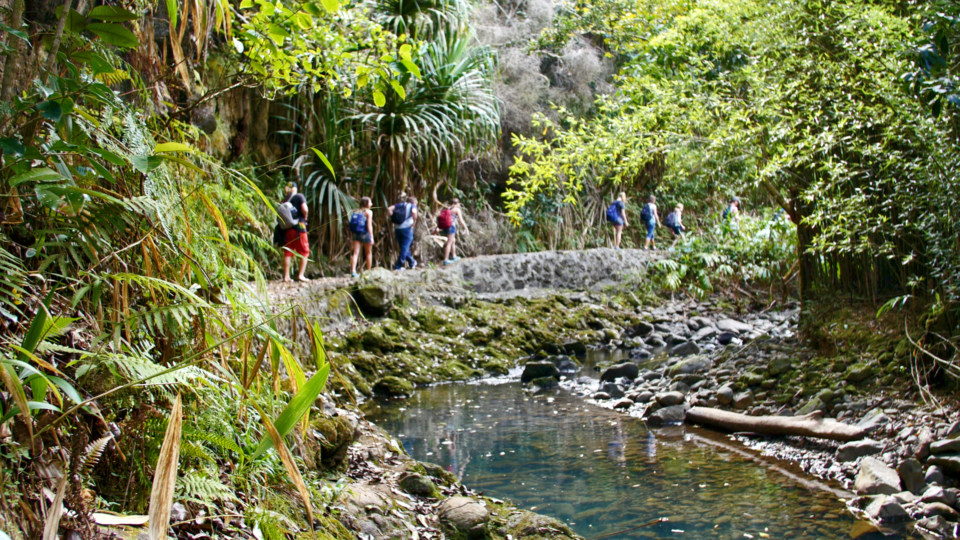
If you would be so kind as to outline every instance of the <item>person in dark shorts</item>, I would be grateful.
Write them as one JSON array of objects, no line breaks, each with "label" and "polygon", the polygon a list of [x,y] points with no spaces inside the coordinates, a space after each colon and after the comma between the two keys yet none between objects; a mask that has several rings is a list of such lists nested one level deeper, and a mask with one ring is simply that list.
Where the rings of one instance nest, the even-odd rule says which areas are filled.
[{"label": "person in dark shorts", "polygon": [[400,252],[397,260],[394,266],[394,270],[403,270],[408,263],[411,270],[417,266],[417,262],[411,254],[410,250],[414,237],[414,229],[418,216],[417,201],[416,197],[411,196],[405,198],[401,197],[402,201],[387,208],[391,221],[394,225],[395,234]]},{"label": "person in dark shorts", "polygon": [[677,242],[682,239],[685,231],[685,228],[682,223],[682,213],[684,207],[682,203],[678,203],[675,207],[674,211],[668,214],[664,220],[664,225],[672,231],[675,237],[671,247],[674,247]]},{"label": "person in dark shorts", "polygon": [[607,209],[607,220],[614,228],[614,249],[620,249],[623,228],[629,226],[625,210],[626,195],[623,191],[619,195]]},{"label": "person in dark shorts", "polygon": [[284,191],[286,197],[283,202],[289,202],[298,213],[298,224],[284,231],[283,264],[283,276],[282,281],[287,282],[291,281],[290,275],[291,261],[292,257],[296,256],[300,259],[297,281],[309,281],[304,274],[309,257],[310,251],[307,229],[308,208],[305,197],[298,193],[297,183],[292,181],[285,184]]},{"label": "person in dark shorts", "polygon": [[355,278],[360,276],[356,271],[359,254],[362,246],[365,254],[366,268],[369,271],[372,267],[373,228],[372,209],[372,200],[368,197],[362,197],[359,208],[351,215],[350,224],[350,230],[353,236],[353,249],[351,259],[351,276]]}]

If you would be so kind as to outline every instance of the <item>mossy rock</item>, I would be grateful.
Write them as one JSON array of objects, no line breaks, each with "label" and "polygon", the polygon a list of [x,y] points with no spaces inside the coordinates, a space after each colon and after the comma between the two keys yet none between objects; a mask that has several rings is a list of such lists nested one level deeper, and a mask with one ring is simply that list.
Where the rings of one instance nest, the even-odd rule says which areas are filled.
[{"label": "mossy rock", "polygon": [[416,466],[413,467],[413,470],[429,476],[437,480],[443,485],[450,486],[458,482],[457,477],[451,472],[444,469],[439,465],[427,462],[418,462]]},{"label": "mossy rock", "polygon": [[310,424],[315,436],[319,442],[320,448],[316,455],[316,461],[326,469],[343,469],[346,465],[347,451],[355,436],[355,428],[347,419],[341,416],[322,416],[311,420]]},{"label": "mossy rock", "polygon": [[412,317],[418,322],[423,332],[432,334],[451,335],[457,335],[463,327],[467,326],[467,318],[455,310],[440,306],[429,306],[421,309]]},{"label": "mossy rock", "polygon": [[759,386],[764,380],[763,374],[756,372],[748,372],[741,375],[739,379],[739,382],[746,386]]},{"label": "mossy rock", "polygon": [[481,367],[484,372],[500,375],[505,375],[509,373],[510,366],[507,361],[500,359],[489,359],[481,363]]},{"label": "mossy rock", "polygon": [[406,472],[401,475],[398,482],[398,486],[407,493],[417,496],[435,499],[439,499],[441,494],[438,488],[430,478],[417,473]]},{"label": "mossy rock", "polygon": [[388,367],[383,357],[368,351],[363,351],[350,355],[350,362],[361,375],[370,378],[375,377],[382,372]]},{"label": "mossy rock", "polygon": [[473,368],[460,361],[453,360],[443,363],[436,371],[436,375],[442,380],[465,380],[482,375],[481,371]]},{"label": "mossy rock", "polygon": [[405,397],[411,395],[414,390],[414,385],[409,381],[396,376],[388,375],[377,381],[373,387],[373,391],[377,394],[389,397]]},{"label": "mossy rock", "polygon": [[870,362],[859,362],[847,368],[843,376],[844,380],[850,383],[859,383],[876,376],[879,371],[874,363]]},{"label": "mossy rock", "polygon": [[[509,514],[503,527],[506,531],[506,535],[516,538],[579,538],[565,523],[556,519],[524,510],[517,510]],[[551,531],[548,535],[543,531]]]}]

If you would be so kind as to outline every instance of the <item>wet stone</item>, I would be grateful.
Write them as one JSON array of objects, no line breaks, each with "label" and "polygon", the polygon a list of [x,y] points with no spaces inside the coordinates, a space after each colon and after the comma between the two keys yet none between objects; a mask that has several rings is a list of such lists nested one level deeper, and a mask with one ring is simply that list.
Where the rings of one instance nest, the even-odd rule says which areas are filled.
[{"label": "wet stone", "polygon": [[852,461],[860,457],[877,454],[881,452],[883,447],[879,442],[869,439],[864,439],[857,441],[851,441],[844,444],[837,450],[837,459],[840,461]]},{"label": "wet stone", "polygon": [[636,379],[639,374],[639,367],[635,364],[627,362],[614,365],[606,369],[601,375],[600,382],[617,380],[619,378],[626,378],[632,380]]},{"label": "wet stone", "polygon": [[881,495],[874,498],[866,508],[865,511],[871,518],[881,523],[888,524],[897,523],[909,520],[910,516],[903,507],[892,498]]},{"label": "wet stone", "polygon": [[681,404],[684,400],[684,393],[675,391],[658,394],[656,396],[656,400],[658,404],[667,407]]},{"label": "wet stone", "polygon": [[629,397],[625,397],[617,400],[613,405],[613,409],[628,409],[634,405],[634,403]]},{"label": "wet stone", "polygon": [[728,385],[724,385],[717,391],[716,396],[717,402],[722,405],[728,405],[733,402],[734,393],[734,389]]},{"label": "wet stone", "polygon": [[677,425],[682,424],[685,418],[687,409],[687,405],[675,405],[658,409],[647,416],[646,420],[648,424],[654,427],[660,427],[668,425]]},{"label": "wet stone", "polygon": [[745,409],[753,405],[754,401],[754,397],[753,393],[749,391],[740,392],[733,396],[733,407],[739,409]]},{"label": "wet stone", "polygon": [[865,457],[860,465],[860,470],[855,481],[854,488],[857,493],[870,495],[883,494],[892,494],[900,492],[900,480],[897,472],[884,463],[873,457]]},{"label": "wet stone", "polygon": [[544,377],[550,377],[559,378],[560,372],[556,365],[552,362],[548,361],[540,361],[538,362],[530,362],[525,365],[521,378],[521,383],[527,383],[535,379],[538,379]]},{"label": "wet stone", "polygon": [[601,384],[599,393],[605,393],[612,398],[617,399],[625,396],[625,392],[619,385],[612,381],[608,381]]}]

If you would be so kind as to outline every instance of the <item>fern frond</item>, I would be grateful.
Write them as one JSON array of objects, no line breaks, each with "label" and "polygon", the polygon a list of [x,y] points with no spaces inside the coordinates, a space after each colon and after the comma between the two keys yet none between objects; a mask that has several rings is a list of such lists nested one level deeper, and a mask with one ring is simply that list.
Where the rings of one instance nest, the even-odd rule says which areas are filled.
[{"label": "fern frond", "polygon": [[108,443],[113,439],[113,435],[109,434],[89,444],[85,447],[81,467],[89,473],[92,469],[99,461]]},{"label": "fern frond", "polygon": [[210,454],[204,446],[192,441],[185,441],[181,443],[180,451],[181,457],[192,458],[216,464],[216,458]]},{"label": "fern frond", "polygon": [[219,480],[208,476],[199,471],[194,471],[184,475],[178,480],[176,488],[177,494],[181,498],[198,502],[202,504],[209,504],[218,501],[238,500],[232,488],[224,484]]}]

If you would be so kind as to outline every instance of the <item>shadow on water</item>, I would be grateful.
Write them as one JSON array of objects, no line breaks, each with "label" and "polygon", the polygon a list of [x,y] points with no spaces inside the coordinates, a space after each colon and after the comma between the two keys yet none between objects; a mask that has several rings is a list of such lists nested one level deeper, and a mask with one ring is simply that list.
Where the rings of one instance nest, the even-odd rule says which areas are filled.
[{"label": "shadow on water", "polygon": [[[367,404],[367,417],[397,437],[415,459],[437,463],[456,474],[467,485],[490,496],[508,499],[522,507],[562,519],[584,537],[635,538],[849,538],[854,522],[834,493],[804,488],[804,484],[733,451],[723,449],[724,436],[687,426],[648,430],[641,421],[596,407],[564,392],[533,395],[522,390],[518,382],[498,385],[444,385],[421,389],[408,400]],[[620,532],[665,516],[667,522],[626,532]]]}]

